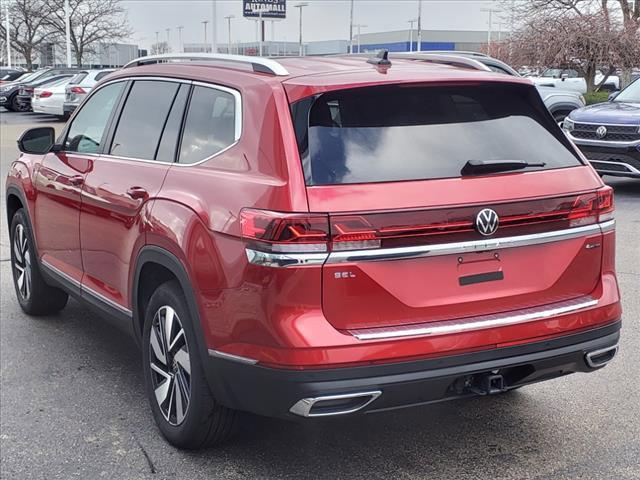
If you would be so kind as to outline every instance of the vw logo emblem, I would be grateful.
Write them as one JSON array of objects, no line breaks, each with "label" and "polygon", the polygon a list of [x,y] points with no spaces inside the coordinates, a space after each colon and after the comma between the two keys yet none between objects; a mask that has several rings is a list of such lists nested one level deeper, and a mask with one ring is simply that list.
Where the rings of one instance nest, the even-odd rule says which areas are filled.
[{"label": "vw logo emblem", "polygon": [[475,221],[476,228],[479,233],[485,236],[488,236],[494,234],[498,228],[499,224],[499,217],[495,211],[487,208],[480,211],[477,215]]},{"label": "vw logo emblem", "polygon": [[599,126],[596,130],[596,136],[600,139],[604,138],[607,134],[607,128],[604,126]]}]

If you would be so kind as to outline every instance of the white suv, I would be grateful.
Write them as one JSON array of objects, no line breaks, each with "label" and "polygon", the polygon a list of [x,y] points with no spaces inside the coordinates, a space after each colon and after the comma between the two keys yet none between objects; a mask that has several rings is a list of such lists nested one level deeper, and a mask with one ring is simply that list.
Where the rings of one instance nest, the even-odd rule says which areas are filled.
[{"label": "white suv", "polygon": [[65,91],[65,98],[63,106],[64,117],[69,116],[82,101],[96,84],[99,81],[114,71],[113,69],[104,70],[87,70],[79,72],[67,85]]}]

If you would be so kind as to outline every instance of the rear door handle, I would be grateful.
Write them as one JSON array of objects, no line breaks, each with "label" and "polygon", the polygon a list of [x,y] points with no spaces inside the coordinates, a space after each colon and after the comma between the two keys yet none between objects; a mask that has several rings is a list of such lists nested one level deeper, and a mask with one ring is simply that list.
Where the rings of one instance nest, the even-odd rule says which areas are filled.
[{"label": "rear door handle", "polygon": [[128,189],[126,193],[131,198],[136,200],[141,199],[145,199],[149,196],[147,190],[142,187],[137,186],[133,186]]}]

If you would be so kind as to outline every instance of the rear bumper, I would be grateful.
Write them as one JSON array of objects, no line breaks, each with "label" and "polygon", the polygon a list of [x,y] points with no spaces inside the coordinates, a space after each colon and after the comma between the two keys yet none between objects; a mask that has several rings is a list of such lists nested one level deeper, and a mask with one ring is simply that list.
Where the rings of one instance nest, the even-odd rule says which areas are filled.
[{"label": "rear bumper", "polygon": [[[229,407],[273,417],[296,418],[303,416],[322,416],[358,412],[370,412],[401,408],[491,392],[481,387],[484,380],[498,379],[501,391],[577,372],[591,372],[605,365],[615,354],[620,334],[621,322],[617,321],[605,326],[557,338],[520,345],[410,362],[319,370],[293,370],[275,369],[247,363],[241,358],[210,356],[207,360],[206,372],[216,398]],[[586,356],[594,351],[598,356],[590,361]],[[325,400],[314,404],[319,397]]]},{"label": "rear bumper", "polygon": [[78,104],[76,103],[65,102],[63,105],[63,109],[64,115],[68,115],[70,114],[77,108]]}]

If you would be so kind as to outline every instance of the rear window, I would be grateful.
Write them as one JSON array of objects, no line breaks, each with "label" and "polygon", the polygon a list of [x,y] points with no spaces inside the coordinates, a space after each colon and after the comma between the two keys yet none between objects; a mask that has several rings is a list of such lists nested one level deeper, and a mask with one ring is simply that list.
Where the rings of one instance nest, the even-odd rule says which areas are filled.
[{"label": "rear window", "polygon": [[481,85],[417,86],[382,86],[336,91],[301,100],[292,105],[292,114],[307,185],[324,185],[400,181],[457,177],[468,160],[522,160],[532,163],[545,163],[545,167],[530,167],[524,170],[552,169],[580,165],[581,161],[560,129],[546,110],[535,88],[523,85]]}]

